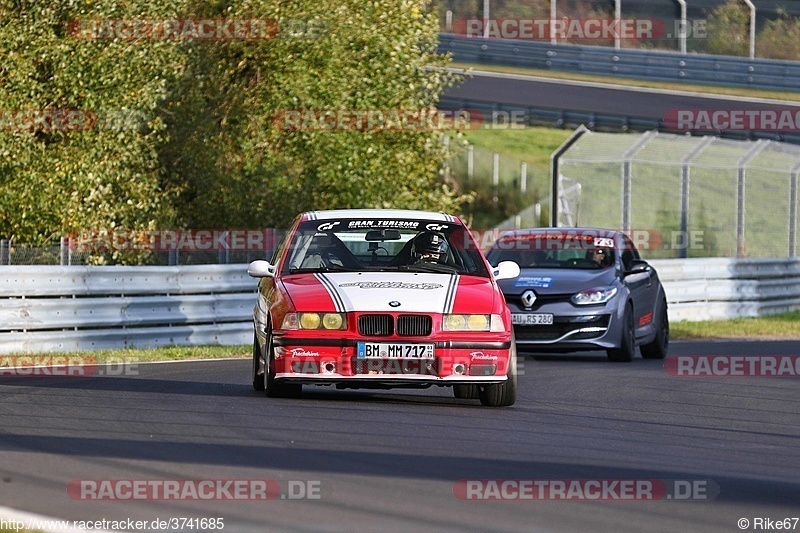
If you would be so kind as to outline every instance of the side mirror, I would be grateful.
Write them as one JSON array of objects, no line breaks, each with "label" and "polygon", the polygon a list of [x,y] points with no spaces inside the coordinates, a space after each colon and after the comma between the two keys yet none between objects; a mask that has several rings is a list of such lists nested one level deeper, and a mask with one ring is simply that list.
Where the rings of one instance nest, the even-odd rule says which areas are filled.
[{"label": "side mirror", "polygon": [[274,277],[276,267],[272,265],[266,260],[257,260],[250,263],[248,267],[248,273],[251,277],[258,278],[270,277]]},{"label": "side mirror", "polygon": [[493,269],[493,273],[496,280],[508,279],[517,278],[520,274],[520,267],[516,262],[512,261],[502,261]]},{"label": "side mirror", "polygon": [[652,267],[644,260],[633,260],[631,263],[631,268],[622,274],[626,276],[628,275],[645,273],[650,271]]}]

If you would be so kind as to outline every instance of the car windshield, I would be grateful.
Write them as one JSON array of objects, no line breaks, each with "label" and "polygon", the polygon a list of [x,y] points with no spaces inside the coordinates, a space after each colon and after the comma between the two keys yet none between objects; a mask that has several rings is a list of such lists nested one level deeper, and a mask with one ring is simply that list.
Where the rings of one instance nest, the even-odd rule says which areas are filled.
[{"label": "car windshield", "polygon": [[488,277],[489,273],[480,251],[469,233],[461,224],[433,220],[361,219],[339,219],[325,221],[315,220],[301,223],[288,246],[282,268],[282,274],[307,272],[364,271],[431,272],[435,273],[464,274]]},{"label": "car windshield", "polygon": [[514,261],[522,268],[565,269],[575,269],[598,270],[608,268],[615,264],[614,242],[612,238],[600,237],[593,235],[550,233],[507,235],[500,238],[488,253],[487,258],[492,265],[496,265],[503,261]]}]

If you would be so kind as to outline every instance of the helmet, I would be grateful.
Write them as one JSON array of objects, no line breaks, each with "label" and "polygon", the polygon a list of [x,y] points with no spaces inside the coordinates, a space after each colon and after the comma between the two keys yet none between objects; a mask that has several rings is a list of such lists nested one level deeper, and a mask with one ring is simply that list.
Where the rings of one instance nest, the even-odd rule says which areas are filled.
[{"label": "helmet", "polygon": [[416,236],[413,240],[411,252],[411,256],[414,261],[420,262],[442,263],[446,262],[449,246],[445,238],[438,234],[433,232],[422,232]]}]

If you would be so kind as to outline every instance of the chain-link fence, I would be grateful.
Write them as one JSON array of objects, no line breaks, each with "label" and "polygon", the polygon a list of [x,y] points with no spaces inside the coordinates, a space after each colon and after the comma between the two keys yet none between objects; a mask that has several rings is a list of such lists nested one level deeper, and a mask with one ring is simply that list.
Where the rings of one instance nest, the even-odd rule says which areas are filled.
[{"label": "chain-link fence", "polygon": [[797,251],[798,175],[800,171],[800,146],[771,141],[736,141],[711,137],[694,137],[648,132],[644,134],[618,134],[587,132],[559,158],[556,201],[558,224],[564,226],[591,226],[623,229],[649,241],[648,257],[794,257]]},{"label": "chain-link fence", "polygon": [[475,193],[475,201],[470,205],[465,206],[465,214],[474,229],[526,227],[541,226],[548,214],[547,208],[542,212],[542,203],[546,206],[550,187],[548,170],[513,157],[470,144],[455,147],[452,140],[448,140],[453,156],[446,162],[445,171],[449,180],[454,181],[462,191]]}]

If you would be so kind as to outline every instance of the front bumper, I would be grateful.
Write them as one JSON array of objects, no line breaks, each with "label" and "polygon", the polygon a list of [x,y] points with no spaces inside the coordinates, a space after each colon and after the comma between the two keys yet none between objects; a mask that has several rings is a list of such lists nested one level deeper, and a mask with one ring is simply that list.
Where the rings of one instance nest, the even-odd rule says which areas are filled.
[{"label": "front bumper", "polygon": [[[364,382],[378,384],[414,384],[418,385],[468,383],[484,384],[505,382],[507,373],[511,344],[510,340],[442,340],[397,338],[339,339],[317,337],[303,338],[292,335],[281,336],[276,333],[274,339],[276,379],[301,383],[332,384]],[[434,355],[433,359],[411,358],[359,358],[357,352],[357,342],[388,343],[434,344]]]},{"label": "front bumper", "polygon": [[553,324],[543,325],[513,325],[517,346],[540,352],[568,352],[572,351],[608,349],[618,347],[620,340],[619,321],[616,315],[616,302],[614,298],[611,302],[603,305],[579,307],[566,302],[546,304],[532,310],[525,309],[509,304],[512,314],[553,314]]}]

